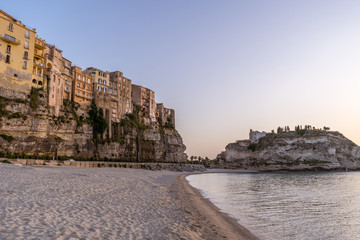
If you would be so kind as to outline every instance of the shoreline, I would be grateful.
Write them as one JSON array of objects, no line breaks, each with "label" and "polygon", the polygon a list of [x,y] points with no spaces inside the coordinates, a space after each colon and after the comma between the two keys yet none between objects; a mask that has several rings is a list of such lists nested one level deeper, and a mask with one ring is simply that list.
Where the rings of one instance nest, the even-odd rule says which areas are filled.
[{"label": "shoreline", "polygon": [[195,173],[187,173],[176,177],[173,182],[171,188],[175,191],[177,200],[180,202],[181,207],[191,220],[190,224],[194,227],[194,231],[199,233],[202,239],[228,239],[251,240],[259,239],[248,230],[237,222],[235,219],[224,213],[209,200],[203,197],[199,191],[190,185],[186,179],[187,176]]}]

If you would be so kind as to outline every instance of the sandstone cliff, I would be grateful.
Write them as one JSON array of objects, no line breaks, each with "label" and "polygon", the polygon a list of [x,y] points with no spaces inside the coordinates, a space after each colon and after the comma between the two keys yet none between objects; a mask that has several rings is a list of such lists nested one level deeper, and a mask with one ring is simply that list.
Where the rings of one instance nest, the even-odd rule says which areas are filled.
[{"label": "sandstone cliff", "polygon": [[270,133],[254,142],[248,140],[238,141],[227,145],[225,151],[219,154],[212,164],[212,167],[219,167],[243,169],[258,170],[331,170],[340,169],[347,170],[360,168],[360,147],[358,146],[338,132],[323,131],[317,130],[304,130],[300,131],[283,132],[278,134]]},{"label": "sandstone cliff", "polygon": [[[0,153],[6,153],[12,155],[22,155],[45,156],[50,158],[55,155],[62,156],[72,156],[78,158],[92,158],[96,156],[100,158],[132,161],[136,161],[136,130],[132,128],[119,126],[117,130],[121,134],[114,139],[108,139],[103,141],[96,146],[92,140],[92,128],[86,120],[88,108],[78,105],[65,105],[61,110],[60,117],[55,117],[51,108],[47,106],[45,97],[39,92],[37,100],[39,105],[35,108],[30,107],[32,101],[29,96],[8,89],[0,88]],[[141,161],[154,162],[184,162],[188,159],[184,152],[186,148],[179,133],[174,128],[161,128],[157,122],[149,125],[147,129],[141,132],[139,137],[141,156]]]}]

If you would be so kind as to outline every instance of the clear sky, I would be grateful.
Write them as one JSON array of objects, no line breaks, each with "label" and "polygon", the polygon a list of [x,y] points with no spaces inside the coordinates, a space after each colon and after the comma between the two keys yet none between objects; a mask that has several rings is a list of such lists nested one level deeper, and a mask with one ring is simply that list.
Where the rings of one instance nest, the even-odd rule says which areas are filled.
[{"label": "clear sky", "polygon": [[212,158],[222,151],[228,143],[241,139],[247,139],[250,128],[254,130],[271,131],[279,126],[312,125],[318,127],[327,126],[342,133],[356,143],[360,145],[360,1],[307,0],[303,1],[276,0],[272,1],[213,0],[138,0],[68,1],[13,0],[0,2],[0,8],[26,24],[37,29],[38,35],[63,50],[63,55],[75,64],[85,68],[91,66],[110,71],[120,70],[135,83],[148,87],[156,92],[156,101],[176,110],[176,124],[187,148],[186,154]]}]

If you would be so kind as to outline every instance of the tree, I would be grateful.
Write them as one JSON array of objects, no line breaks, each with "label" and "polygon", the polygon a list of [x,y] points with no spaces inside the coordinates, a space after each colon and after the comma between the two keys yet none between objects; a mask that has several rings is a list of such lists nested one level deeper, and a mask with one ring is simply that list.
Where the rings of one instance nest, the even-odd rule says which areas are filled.
[{"label": "tree", "polygon": [[89,113],[89,121],[93,128],[93,139],[97,140],[99,135],[102,136],[108,126],[108,125],[104,117],[104,114],[102,108],[98,109],[94,100],[93,99]]},{"label": "tree", "polygon": [[141,150],[140,135],[143,131],[147,129],[147,126],[143,123],[143,119],[141,115],[141,110],[140,106],[136,105],[134,105],[134,109],[133,113],[127,114],[124,120],[123,118],[120,125],[125,126],[131,127],[136,129],[136,151],[137,161],[139,162],[141,159]]}]

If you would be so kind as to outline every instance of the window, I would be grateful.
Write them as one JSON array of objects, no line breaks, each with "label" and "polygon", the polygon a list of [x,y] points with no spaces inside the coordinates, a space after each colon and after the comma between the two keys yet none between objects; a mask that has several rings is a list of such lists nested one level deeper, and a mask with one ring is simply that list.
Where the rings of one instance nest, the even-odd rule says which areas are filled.
[{"label": "window", "polygon": [[106,93],[106,88],[103,88],[103,92]]},{"label": "window", "polygon": [[80,83],[77,83],[77,87],[80,87]]},{"label": "window", "polygon": [[88,83],[92,82],[91,81],[89,77],[88,79]]},{"label": "window", "polygon": [[11,46],[9,45],[7,45],[6,53],[10,54],[11,52]]},{"label": "window", "polygon": [[24,61],[23,64],[23,69],[27,69],[27,61]]},{"label": "window", "polygon": [[101,72],[97,73],[100,75],[98,76],[102,76],[102,73]]},{"label": "window", "polygon": [[98,83],[101,84],[102,84],[102,80],[100,79],[98,79]]},{"label": "window", "polygon": [[56,78],[55,74],[53,77],[53,82],[55,82]]},{"label": "window", "polygon": [[82,79],[81,78],[80,74],[79,76],[78,74],[78,80]]},{"label": "window", "polygon": [[54,63],[54,65],[57,66],[57,62],[55,58]]},{"label": "window", "polygon": [[103,81],[103,85],[106,85],[106,81],[104,79]]},{"label": "window", "polygon": [[28,52],[26,50],[24,53],[24,59],[28,59]]},{"label": "window", "polygon": [[106,74],[103,74],[103,77],[106,77]]},{"label": "window", "polygon": [[27,29],[25,36],[27,38],[29,38],[29,31]]},{"label": "window", "polygon": [[83,82],[85,82],[85,76],[83,76]]},{"label": "window", "polygon": [[13,23],[9,23],[8,31],[9,29],[9,31],[13,31]]},{"label": "window", "polygon": [[27,49],[29,49],[29,41],[25,41],[25,46],[23,46]]}]

